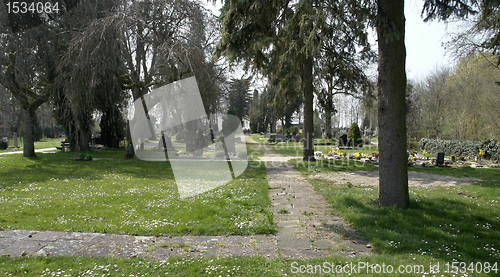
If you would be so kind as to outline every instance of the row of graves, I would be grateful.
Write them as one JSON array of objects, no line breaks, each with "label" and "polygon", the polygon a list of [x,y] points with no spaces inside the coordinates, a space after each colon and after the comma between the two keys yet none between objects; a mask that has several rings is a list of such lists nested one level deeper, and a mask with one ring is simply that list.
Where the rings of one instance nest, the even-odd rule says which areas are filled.
[{"label": "row of graves", "polygon": [[499,168],[499,161],[483,161],[480,154],[475,157],[466,159],[463,157],[457,158],[453,155],[449,158],[445,158],[445,153],[440,152],[436,154],[436,157],[430,157],[426,155],[424,150],[424,154],[408,153],[408,167],[454,167],[465,168],[469,167],[474,168]]},{"label": "row of graves", "polygon": [[269,144],[270,143],[289,142],[302,142],[302,136],[298,134],[294,135],[284,135],[280,133],[279,133],[276,135],[274,135],[270,133],[265,133],[263,138],[268,139]]},{"label": "row of graves", "polygon": [[231,157],[235,158],[237,155],[237,150],[240,150],[244,148],[246,157],[246,147],[242,141],[240,136],[236,137],[239,132],[233,128],[224,129],[220,131],[216,129],[206,128],[200,124],[195,124],[192,126],[185,124],[186,129],[178,132],[177,135],[181,135],[181,140],[177,136],[175,142],[173,142],[170,136],[165,132],[161,132],[161,135],[157,143],[157,147],[154,147],[150,150],[157,151],[163,151],[167,154],[173,155],[180,157],[202,157],[204,153],[215,153],[207,156],[215,156],[220,158],[227,157]]}]

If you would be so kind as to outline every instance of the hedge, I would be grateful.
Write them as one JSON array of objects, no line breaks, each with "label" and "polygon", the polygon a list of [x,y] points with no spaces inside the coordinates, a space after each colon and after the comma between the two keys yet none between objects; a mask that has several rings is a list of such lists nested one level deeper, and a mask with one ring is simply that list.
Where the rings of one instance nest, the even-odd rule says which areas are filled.
[{"label": "hedge", "polygon": [[483,142],[479,141],[469,141],[447,140],[438,140],[434,139],[422,138],[419,144],[420,149],[429,152],[434,153],[443,152],[447,155],[463,156],[471,158],[477,156],[477,155],[481,149],[484,154],[484,158],[487,159],[500,160],[500,142],[493,139],[487,140]]}]

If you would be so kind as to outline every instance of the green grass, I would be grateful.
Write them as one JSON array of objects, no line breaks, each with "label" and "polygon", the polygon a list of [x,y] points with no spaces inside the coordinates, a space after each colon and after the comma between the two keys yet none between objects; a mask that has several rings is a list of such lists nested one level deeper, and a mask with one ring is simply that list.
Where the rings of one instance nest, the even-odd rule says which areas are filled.
[{"label": "green grass", "polygon": [[38,154],[36,158],[28,159],[19,154],[0,156],[0,229],[45,230],[95,232],[147,235],[204,235],[229,234],[242,235],[275,233],[276,229],[272,221],[272,213],[267,207],[271,204],[267,195],[268,189],[264,164],[251,162],[245,172],[230,183],[199,195],[183,199],[179,197],[172,170],[167,162],[147,162],[136,159],[128,160],[120,160],[123,150],[102,150],[93,152],[94,161],[90,162],[73,161],[74,153],[66,153]]},{"label": "green grass", "polygon": [[[500,169],[448,168],[412,168],[409,170],[459,177],[480,177],[483,181],[475,184],[458,186],[447,188],[442,187],[432,189],[410,188],[410,208],[406,210],[389,207],[379,207],[378,202],[378,188],[347,185],[336,185],[331,181],[320,179],[308,179],[314,187],[340,215],[344,219],[352,224],[373,246],[377,255],[375,259],[380,263],[392,260],[400,264],[416,261],[429,264],[438,262],[442,264],[455,261],[466,262],[468,267],[470,262],[494,263],[500,261]],[[317,166],[316,171],[326,172],[343,171],[372,170],[372,167],[360,168],[353,165],[349,168],[324,164]],[[299,171],[306,176],[311,175],[311,167],[295,161]]]},{"label": "green grass", "polygon": [[42,139],[42,140],[35,142],[35,149],[52,148],[52,147],[61,146],[61,141],[64,139],[58,138],[51,139],[47,138]]},{"label": "green grass", "polygon": [[[199,258],[173,257],[160,261],[139,258],[129,259],[104,257],[100,258],[74,257],[30,257],[20,258],[0,257],[0,276],[6,276],[259,276],[381,276],[498,276],[495,272],[494,263],[490,264],[490,270],[486,275],[484,272],[479,274],[466,269],[452,268],[452,262],[451,258],[448,263],[439,263],[440,274],[429,274],[431,265],[435,270],[439,261],[425,256],[419,256],[409,259],[384,255],[369,257],[347,258],[338,256],[327,258],[317,258],[304,260],[296,259],[266,259],[257,256],[249,257],[209,258]],[[331,273],[332,265],[336,271],[339,266],[344,267],[347,273]],[[414,271],[410,274],[398,273],[400,266],[403,266],[402,270]],[[392,266],[392,273],[382,273],[382,267],[388,271]],[[454,271],[465,270],[466,274],[454,274]],[[425,271],[417,275],[418,265]],[[354,265],[355,271],[349,273],[351,264]],[[380,273],[376,274],[378,264]],[[498,272],[498,263],[495,271]],[[369,264],[372,269],[366,268]],[[360,269],[360,265],[366,267]]]},{"label": "green grass", "polygon": [[[52,147],[60,146],[61,144],[62,139],[60,138],[48,139],[50,138],[44,138],[34,143],[35,149],[54,148]],[[14,149],[0,150],[0,153],[13,152],[18,151],[22,151],[23,149],[20,140],[18,146],[20,146],[18,149]],[[13,139],[9,139],[9,147],[13,147],[14,145]]]}]

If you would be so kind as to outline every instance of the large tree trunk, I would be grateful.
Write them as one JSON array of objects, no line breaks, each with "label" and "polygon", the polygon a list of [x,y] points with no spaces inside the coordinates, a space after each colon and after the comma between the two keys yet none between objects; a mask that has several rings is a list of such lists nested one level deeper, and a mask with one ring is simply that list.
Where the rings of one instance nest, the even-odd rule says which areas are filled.
[{"label": "large tree trunk", "polygon": [[80,150],[87,149],[89,149],[89,146],[91,135],[89,130],[78,130],[79,134],[79,144]]},{"label": "large tree trunk", "polygon": [[379,55],[378,68],[379,73],[378,80],[379,91],[378,114],[379,136],[379,171],[380,175],[379,184],[379,198],[381,206],[397,206],[401,208],[407,208],[409,204],[406,144],[406,104],[405,100],[406,84],[406,76],[405,67],[406,53],[404,41],[405,26],[404,9],[404,0],[378,0],[378,15],[384,23],[377,25]]},{"label": "large tree trunk", "polygon": [[332,111],[328,109],[325,109],[325,135],[327,139],[331,139],[332,138],[331,129],[331,123]]},{"label": "large tree trunk", "polygon": [[302,78],[304,98],[304,136],[303,161],[314,161],[314,154],[313,131],[313,96],[313,57],[309,56],[304,59]]},{"label": "large tree trunk", "polygon": [[35,116],[35,112],[31,112],[29,108],[27,109],[23,109],[23,123],[24,127],[23,134],[23,153],[24,157],[31,157],[35,156],[34,141],[34,130]]}]

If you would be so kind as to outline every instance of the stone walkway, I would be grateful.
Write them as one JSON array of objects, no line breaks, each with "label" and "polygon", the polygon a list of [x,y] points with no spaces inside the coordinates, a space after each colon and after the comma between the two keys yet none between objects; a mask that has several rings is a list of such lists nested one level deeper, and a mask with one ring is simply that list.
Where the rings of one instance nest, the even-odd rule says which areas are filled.
[{"label": "stone walkway", "polygon": [[372,248],[365,242],[357,239],[354,230],[337,216],[334,210],[330,209],[325,201],[293,166],[287,162],[288,158],[275,154],[267,153],[262,159],[266,164],[271,206],[279,231],[277,235],[235,236],[191,236],[159,237],[90,233],[43,231],[22,231],[18,230],[0,231],[0,255],[19,256],[86,256],[144,257],[154,259],[165,259],[170,256],[203,257],[251,256],[258,255],[268,258],[299,258],[322,257],[338,254],[350,257],[371,254]]},{"label": "stone walkway", "polygon": [[[54,151],[58,150],[54,147],[52,148],[47,148],[39,149],[35,149],[35,153],[39,153],[46,152]],[[6,152],[0,153],[0,157],[2,155],[19,154],[22,154],[23,152],[21,149],[20,151]]]}]

